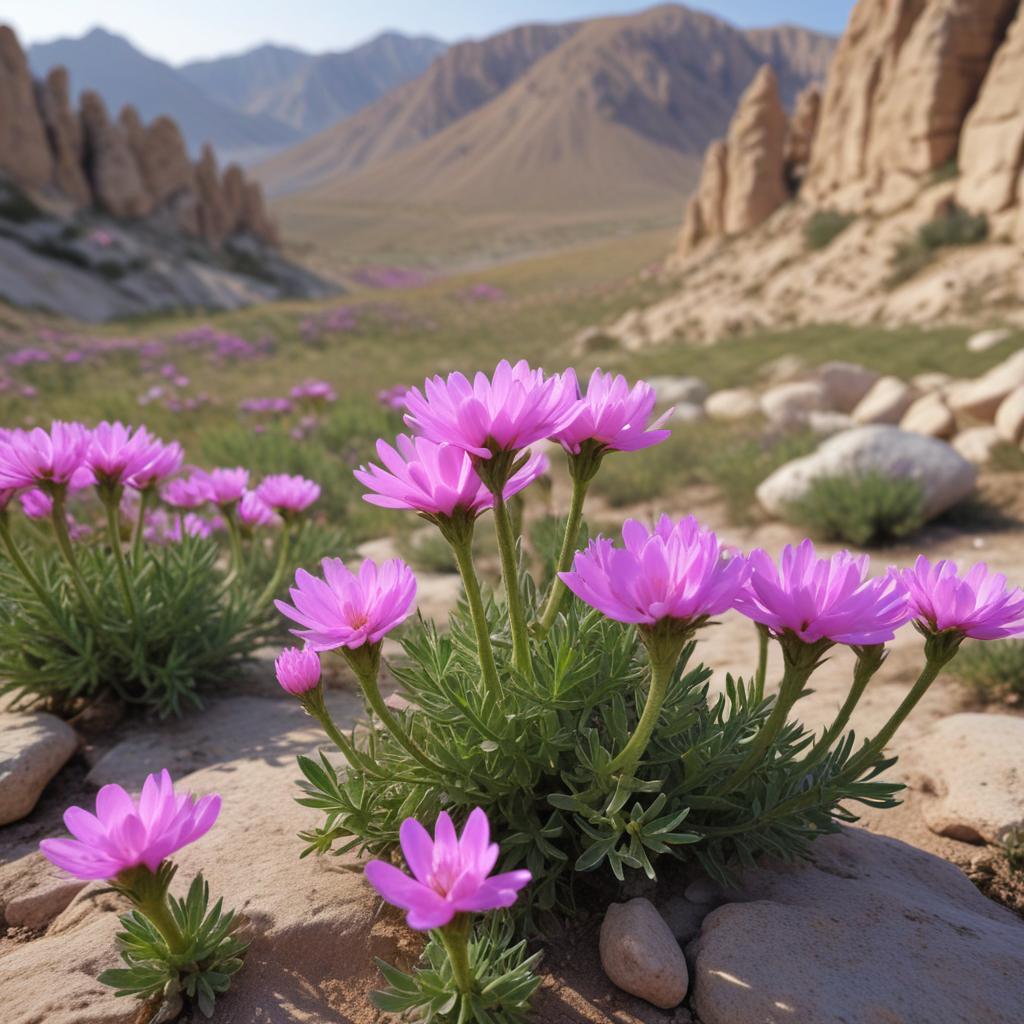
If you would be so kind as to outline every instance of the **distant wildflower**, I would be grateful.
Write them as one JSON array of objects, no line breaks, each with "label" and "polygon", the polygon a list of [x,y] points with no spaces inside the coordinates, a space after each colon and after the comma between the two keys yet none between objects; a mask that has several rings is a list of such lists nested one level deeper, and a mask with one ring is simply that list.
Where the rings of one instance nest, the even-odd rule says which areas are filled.
[{"label": "distant wildflower", "polygon": [[1024,633],[1024,591],[1019,588],[1007,589],[1005,575],[990,572],[984,563],[977,564],[960,577],[956,563],[943,559],[933,564],[922,555],[918,557],[913,568],[892,572],[909,592],[911,617],[931,632],[956,631],[974,639],[987,640],[1004,638]]},{"label": "distant wildflower", "polygon": [[312,650],[320,652],[341,647],[354,648],[376,643],[408,617],[412,610],[416,591],[416,581],[411,569],[400,559],[390,560],[379,567],[370,559],[365,560],[354,575],[339,558],[326,558],[322,560],[323,580],[299,568],[295,577],[295,585],[289,592],[293,605],[280,600],[274,602],[281,613],[306,628],[293,630]]},{"label": "distant wildflower", "polygon": [[170,773],[165,769],[159,775],[151,774],[145,781],[137,804],[120,785],[113,784],[102,787],[97,794],[95,815],[80,807],[72,806],[64,813],[64,823],[75,839],[43,839],[39,849],[53,864],[82,880],[112,880],[123,871],[142,866],[155,873],[163,860],[205,835],[213,825],[220,811],[221,799],[217,794],[198,799],[188,794],[175,794]]},{"label": "distant wildflower", "polygon": [[54,420],[49,431],[39,428],[28,431],[13,431],[0,445],[0,487],[9,488],[62,486],[67,484],[76,470],[82,467],[90,444],[90,433],[79,423],[67,423]]},{"label": "distant wildflower", "polygon": [[650,627],[667,618],[691,625],[731,609],[747,577],[747,562],[741,557],[726,557],[717,536],[690,516],[675,522],[664,514],[652,531],[636,520],[627,520],[622,529],[624,548],[615,548],[607,538],[596,538],[584,551],[576,553],[573,571],[559,574],[564,583],[578,597],[614,620]]},{"label": "distant wildflower", "polygon": [[321,489],[317,483],[298,475],[272,474],[265,477],[257,487],[255,493],[268,507],[283,514],[293,514],[304,511],[320,497]]},{"label": "distant wildflower", "polygon": [[322,380],[307,380],[301,384],[293,387],[290,393],[293,399],[327,403],[336,401],[337,395],[329,383]]},{"label": "distant wildflower", "polygon": [[482,459],[489,459],[497,452],[515,452],[568,428],[578,413],[575,375],[546,376],[541,369],[531,369],[524,359],[513,366],[503,359],[496,368],[492,378],[478,372],[471,383],[462,373],[454,372],[445,379],[437,377],[426,380],[423,392],[413,387],[406,397],[406,422],[417,432],[439,443],[451,443]]},{"label": "distant wildflower", "polygon": [[233,468],[216,468],[205,476],[212,502],[221,507],[232,505],[239,502],[248,489],[249,471],[241,466]]},{"label": "distant wildflower", "polygon": [[53,507],[53,499],[42,490],[35,488],[22,493],[19,498],[22,509],[27,518],[34,520],[44,520],[50,517]]},{"label": "distant wildflower", "polygon": [[251,528],[253,527],[270,525],[274,520],[274,511],[253,491],[245,491],[238,505],[238,517],[243,526]]},{"label": "distant wildflower", "polygon": [[490,827],[486,813],[478,807],[470,813],[460,838],[448,813],[441,811],[436,823],[434,837],[415,819],[407,818],[400,827],[400,843],[413,878],[392,865],[380,860],[372,860],[365,865],[365,877],[386,901],[406,911],[409,926],[420,931],[444,927],[459,913],[473,913],[508,907],[515,902],[518,892],[533,879],[529,870],[516,870],[491,876],[500,852],[498,846],[490,841]]},{"label": "distant wildflower", "polygon": [[165,503],[179,509],[195,509],[201,507],[211,501],[212,495],[207,475],[200,471],[196,471],[187,477],[178,478],[170,481],[163,488],[161,496]]},{"label": "distant wildflower", "polygon": [[379,403],[386,408],[399,411],[405,409],[405,399],[410,389],[407,385],[398,384],[378,392],[377,399]]},{"label": "distant wildflower", "polygon": [[273,414],[286,414],[292,410],[292,402],[286,398],[253,398],[244,400],[239,405],[240,410],[247,413],[258,414],[268,413]]},{"label": "distant wildflower", "polygon": [[319,684],[321,676],[321,664],[319,656],[313,649],[290,647],[282,650],[275,662],[275,672],[278,683],[290,694],[298,696],[314,688]]},{"label": "distant wildflower", "polygon": [[806,538],[799,546],[785,546],[777,565],[764,549],[755,550],[749,557],[751,573],[748,585],[736,602],[736,610],[767,627],[777,635],[791,633],[805,643],[815,643],[821,640],[853,645],[873,645],[893,640],[894,632],[910,617],[906,587],[892,575],[867,579],[868,558],[841,551],[828,558],[818,558],[813,543]]},{"label": "distant wildflower", "polygon": [[597,368],[590,378],[586,393],[578,402],[578,414],[569,426],[552,436],[569,452],[577,455],[585,442],[594,441],[602,451],[633,451],[653,446],[662,442],[670,436],[670,430],[660,428],[671,417],[672,409],[652,423],[656,399],[654,388],[645,382],[637,382],[631,389],[625,377],[603,372]]}]

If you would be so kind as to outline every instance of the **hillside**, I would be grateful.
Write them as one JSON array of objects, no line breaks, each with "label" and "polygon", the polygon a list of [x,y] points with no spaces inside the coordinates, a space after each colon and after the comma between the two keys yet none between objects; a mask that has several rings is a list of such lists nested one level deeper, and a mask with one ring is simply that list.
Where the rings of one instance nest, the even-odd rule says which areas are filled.
[{"label": "hillside", "polygon": [[288,48],[266,45],[239,55],[186,64],[179,71],[185,78],[236,111],[253,116],[266,116],[291,128],[304,137],[320,131],[362,109],[392,89],[422,74],[447,45],[431,37],[412,37],[388,31],[351,50],[313,55]]},{"label": "hillside", "polygon": [[34,74],[42,78],[54,66],[67,67],[74,96],[88,89],[97,92],[115,113],[125,104],[132,104],[145,120],[164,115],[172,117],[180,127],[190,151],[196,155],[204,143],[213,142],[222,158],[243,161],[296,141],[301,137],[296,130],[264,115],[250,115],[231,110],[208,95],[169,65],[149,57],[134,48],[127,40],[99,28],[78,39],[62,39],[28,47],[27,55]]},{"label": "hillside", "polygon": [[362,203],[386,204],[400,197],[400,205],[471,210],[559,211],[567,214],[605,212],[671,215],[688,185],[695,182],[703,149],[726,125],[741,92],[765,60],[778,65],[790,101],[805,83],[824,74],[833,41],[800,29],[755,33],[754,41],[722,20],[675,5],[665,5],[634,15],[593,20],[576,25],[524,28],[449,51],[423,76],[352,118],[253,169],[271,195],[301,194],[279,206],[284,217]]}]

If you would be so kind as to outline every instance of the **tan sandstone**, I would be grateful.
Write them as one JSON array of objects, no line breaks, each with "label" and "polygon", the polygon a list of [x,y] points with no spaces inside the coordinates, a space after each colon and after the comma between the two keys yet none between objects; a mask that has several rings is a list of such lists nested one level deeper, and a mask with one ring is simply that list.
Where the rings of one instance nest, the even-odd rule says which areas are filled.
[{"label": "tan sandstone", "polygon": [[53,171],[53,161],[47,141],[45,129],[35,102],[34,85],[26,58],[13,31],[9,27],[0,25],[0,170],[6,171],[19,183],[29,187],[40,187],[50,183]]},{"label": "tan sandstone", "polygon": [[783,158],[788,180],[796,185],[805,177],[817,128],[821,105],[821,90],[817,84],[812,84],[804,89],[797,98],[789,125],[784,147]]},{"label": "tan sandstone", "polygon": [[899,422],[900,429],[937,438],[948,439],[956,432],[956,421],[953,413],[940,393],[932,392],[924,395],[912,403]]},{"label": "tan sandstone", "polygon": [[83,170],[83,144],[81,124],[70,103],[68,72],[62,67],[54,67],[38,87],[37,95],[42,118],[45,124],[54,163],[53,184],[74,202],[77,207],[86,207],[92,199],[88,181]]},{"label": "tan sandstone", "polygon": [[896,376],[886,376],[877,380],[852,411],[851,415],[856,422],[862,424],[894,424],[898,423],[916,398],[916,393],[911,386]]},{"label": "tan sandstone", "polygon": [[996,431],[1002,440],[1012,444],[1020,444],[1024,439],[1024,385],[1013,390],[1001,403],[996,413],[994,424]]}]

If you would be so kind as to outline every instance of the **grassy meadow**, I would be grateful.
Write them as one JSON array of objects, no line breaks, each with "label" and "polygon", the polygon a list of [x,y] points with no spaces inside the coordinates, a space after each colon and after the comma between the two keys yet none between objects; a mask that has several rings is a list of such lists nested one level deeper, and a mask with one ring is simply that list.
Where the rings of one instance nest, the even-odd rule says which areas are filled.
[{"label": "grassy meadow", "polygon": [[[373,441],[402,430],[400,414],[377,401],[380,390],[418,383],[428,374],[491,368],[500,357],[523,358],[557,371],[573,363],[582,375],[597,365],[632,376],[699,375],[714,389],[765,381],[777,359],[795,355],[808,367],[832,359],[851,359],[880,371],[907,377],[931,369],[972,377],[1003,358],[1013,339],[981,355],[965,351],[966,329],[906,330],[821,326],[731,340],[714,346],[690,345],[685,339],[637,353],[613,349],[577,358],[571,340],[584,327],[609,321],[672,292],[653,269],[671,241],[666,231],[655,231],[469,272],[426,279],[415,287],[357,288],[324,302],[279,304],[214,315],[166,317],[90,329],[19,314],[0,327],[0,341],[14,384],[3,396],[2,426],[21,426],[58,418],[143,422],[164,437],[180,439],[195,464],[245,464],[258,473],[286,470],[311,476],[324,485],[323,514],[363,539],[398,529],[405,517],[383,516],[362,502],[350,469],[373,456]],[[775,466],[809,450],[815,440],[804,433],[776,435],[754,422],[678,424],[670,443],[607,464],[594,489],[613,510],[638,505],[697,483],[719,489],[733,520],[749,519],[753,489]],[[248,399],[287,396],[292,387],[311,377],[328,381],[339,395],[336,403],[276,417],[243,412],[239,405]],[[204,332],[242,339],[256,350],[241,357],[176,340]],[[31,346],[57,351],[57,358],[10,367],[12,354]],[[81,361],[65,363],[59,353],[85,352]]]}]

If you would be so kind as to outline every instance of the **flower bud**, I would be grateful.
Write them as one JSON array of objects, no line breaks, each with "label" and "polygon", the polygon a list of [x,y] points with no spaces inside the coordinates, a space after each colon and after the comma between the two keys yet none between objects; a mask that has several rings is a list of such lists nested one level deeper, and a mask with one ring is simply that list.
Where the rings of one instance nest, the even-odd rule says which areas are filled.
[{"label": "flower bud", "polygon": [[300,696],[317,687],[321,676],[321,665],[319,657],[314,650],[291,647],[283,650],[275,661],[275,671],[277,680],[284,690],[296,696]]}]

